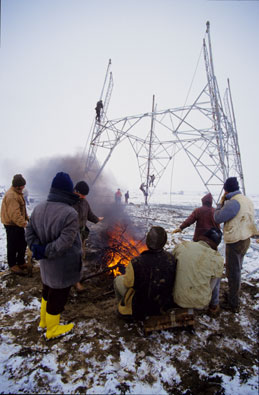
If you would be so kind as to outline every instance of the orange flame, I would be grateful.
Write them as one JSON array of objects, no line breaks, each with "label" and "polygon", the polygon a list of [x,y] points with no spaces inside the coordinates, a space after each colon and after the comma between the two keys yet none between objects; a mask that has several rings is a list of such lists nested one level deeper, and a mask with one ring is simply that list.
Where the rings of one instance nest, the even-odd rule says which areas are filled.
[{"label": "orange flame", "polygon": [[118,265],[122,265],[126,267],[128,265],[132,258],[137,256],[143,251],[147,249],[146,244],[141,240],[136,240],[121,224],[117,223],[112,229],[107,232],[109,237],[109,244],[110,250],[108,254],[107,264],[112,270],[114,277],[122,274]]}]

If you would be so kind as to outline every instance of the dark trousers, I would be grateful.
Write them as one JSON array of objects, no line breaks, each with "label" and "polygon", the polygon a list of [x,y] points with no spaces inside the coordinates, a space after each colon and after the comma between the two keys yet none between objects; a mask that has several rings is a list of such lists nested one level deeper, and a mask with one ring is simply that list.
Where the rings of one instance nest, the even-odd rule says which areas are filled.
[{"label": "dark trousers", "polygon": [[25,238],[25,232],[24,228],[16,226],[9,225],[5,225],[6,232],[7,238],[7,259],[9,267],[11,267],[15,265],[23,265],[25,262],[25,253],[27,245]]},{"label": "dark trousers", "polygon": [[229,289],[228,300],[229,305],[234,308],[237,308],[239,303],[239,294],[241,286],[241,273],[243,261],[245,255],[250,245],[250,238],[239,241],[235,243],[226,244],[226,272],[228,280],[228,285]]},{"label": "dark trousers", "polygon": [[100,121],[100,110],[96,110],[96,119],[99,123]]},{"label": "dark trousers", "polygon": [[51,288],[44,284],[43,285],[42,296],[45,301],[47,301],[47,306],[46,310],[48,314],[55,315],[56,315],[60,314],[63,310],[68,298],[71,286],[68,287],[63,289],[55,289]]}]

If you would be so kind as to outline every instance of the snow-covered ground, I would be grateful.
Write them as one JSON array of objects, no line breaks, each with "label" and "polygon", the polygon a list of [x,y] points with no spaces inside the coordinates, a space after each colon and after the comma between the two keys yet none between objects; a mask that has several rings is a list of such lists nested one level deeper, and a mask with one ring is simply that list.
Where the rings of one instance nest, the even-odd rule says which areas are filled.
[{"label": "snow-covered ground", "polygon": [[[62,338],[47,343],[42,336],[36,334],[40,305],[40,284],[29,291],[25,286],[18,284],[19,293],[0,306],[1,329],[0,340],[0,393],[77,393],[102,394],[164,394],[171,393],[182,394],[211,393],[232,394],[258,394],[258,368],[255,363],[250,367],[248,356],[253,354],[257,343],[255,315],[248,319],[246,313],[246,304],[248,300],[253,303],[252,312],[259,313],[259,295],[258,288],[247,298],[247,292],[258,286],[259,272],[259,245],[252,239],[251,246],[245,258],[242,274],[242,279],[245,286],[241,299],[243,306],[239,315],[221,311],[220,318],[212,318],[204,314],[198,314],[198,324],[194,335],[184,331],[179,333],[168,331],[154,332],[146,339],[138,326],[131,323],[118,324],[116,316],[108,301],[100,304],[100,315],[95,317],[88,312],[85,318],[77,321],[74,332]],[[160,194],[149,208],[145,208],[137,192],[130,200],[133,204],[127,206],[127,211],[136,223],[146,221],[146,227],[153,225],[162,225],[168,232],[168,242],[166,248],[171,251],[175,244],[183,239],[192,239],[193,227],[188,228],[181,234],[177,234],[173,237],[171,233],[194,208],[199,206],[203,193],[175,194],[171,196]],[[1,224],[0,229],[0,269],[7,269],[5,231]],[[240,362],[232,360],[226,372],[223,365],[229,360],[228,356],[234,349],[242,356],[244,371],[240,367]],[[9,278],[2,276],[1,281],[2,295],[14,283]],[[259,223],[259,196],[251,196],[255,206],[257,227]],[[231,330],[224,332],[231,322],[240,330],[240,334],[231,334]],[[112,315],[113,324],[105,325],[104,317],[107,312]],[[22,345],[19,340],[21,329],[28,344]],[[212,342],[216,343],[215,348],[210,350]],[[222,242],[220,250],[224,254],[224,246]],[[192,386],[196,379],[200,386]],[[9,326],[9,320],[14,324]],[[223,279],[223,286],[227,282]]]}]

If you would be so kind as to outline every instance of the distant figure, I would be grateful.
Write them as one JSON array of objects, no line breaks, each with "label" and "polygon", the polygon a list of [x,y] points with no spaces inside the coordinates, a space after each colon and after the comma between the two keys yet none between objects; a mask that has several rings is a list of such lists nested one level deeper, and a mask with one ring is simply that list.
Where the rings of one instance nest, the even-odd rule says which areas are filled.
[{"label": "distant figure", "polygon": [[145,186],[144,181],[140,186],[140,188],[139,189],[143,192],[144,196],[148,196],[148,195],[145,189],[146,188],[146,184]]},{"label": "distant figure", "polygon": [[153,173],[150,177],[149,184],[149,186],[154,186],[155,175]]},{"label": "distant figure", "polygon": [[101,110],[103,109],[103,104],[102,100],[101,100],[97,102],[95,110],[96,110],[96,119],[100,124],[101,116],[100,118],[101,114]]},{"label": "distant figure", "polygon": [[26,182],[26,181],[20,173],[13,176],[12,185],[5,194],[2,201],[1,212],[1,221],[5,227],[7,239],[7,261],[11,272],[15,274],[22,275],[26,274],[28,267],[25,261],[26,242],[25,237],[25,228],[28,222],[29,218],[26,211],[25,201],[23,196],[23,192]]},{"label": "distant figure", "polygon": [[120,189],[118,188],[117,192],[115,194],[115,203],[117,204],[121,204],[121,200],[122,196]]},{"label": "distant figure", "polygon": [[27,205],[29,205],[28,192],[29,191],[25,188],[23,191],[23,193],[24,199]]},{"label": "distant figure", "polygon": [[212,196],[210,192],[201,199],[202,203],[201,207],[195,209],[187,219],[181,224],[179,228],[175,229],[172,233],[182,232],[182,230],[190,226],[194,223],[196,223],[193,239],[194,243],[201,240],[208,242],[204,236],[207,231],[212,228],[216,228],[220,229],[220,225],[215,222],[214,217],[215,208],[212,207]]},{"label": "distant figure", "polygon": [[125,204],[128,204],[129,195],[129,191],[127,191],[124,196],[125,196]]}]

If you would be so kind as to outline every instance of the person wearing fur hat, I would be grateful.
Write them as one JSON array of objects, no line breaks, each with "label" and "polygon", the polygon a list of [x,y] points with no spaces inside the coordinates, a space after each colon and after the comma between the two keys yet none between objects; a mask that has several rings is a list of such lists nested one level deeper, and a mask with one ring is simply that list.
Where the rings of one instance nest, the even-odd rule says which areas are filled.
[{"label": "person wearing fur hat", "polygon": [[32,212],[29,223],[26,228],[26,239],[35,259],[39,260],[40,266],[41,277],[43,285],[39,329],[46,329],[46,338],[50,339],[69,333],[74,326],[73,322],[67,325],[60,325],[60,316],[67,301],[71,286],[79,281],[81,268],[82,256],[81,240],[79,230],[78,214],[72,206],[80,199],[73,191],[73,184],[69,174],[62,172],[58,172],[52,181],[50,191],[47,200],[37,205]]},{"label": "person wearing fur hat", "polygon": [[125,275],[117,276],[114,281],[115,294],[118,300],[118,311],[121,316],[132,317],[136,319],[143,319],[147,316],[161,314],[171,308],[173,304],[172,291],[175,279],[176,265],[173,255],[163,249],[167,239],[167,232],[161,227],[156,226],[151,228],[146,237],[146,244],[148,249],[144,251],[138,256],[132,259],[126,268]]},{"label": "person wearing fur hat", "polygon": [[212,228],[216,228],[220,229],[220,226],[215,222],[214,217],[215,208],[212,207],[213,198],[210,192],[201,199],[202,203],[201,207],[195,209],[187,219],[176,229],[172,232],[173,234],[179,232],[190,226],[195,223],[195,229],[193,239],[196,242],[202,240],[206,242],[210,243],[210,240],[204,236],[207,231]]},{"label": "person wearing fur hat", "polygon": [[[79,200],[73,206],[78,213],[79,225],[81,238],[82,242],[83,252],[83,258],[85,254],[85,243],[87,238],[89,234],[89,230],[87,226],[87,220],[95,224],[104,219],[101,217],[97,217],[92,211],[88,201],[87,202],[86,197],[89,192],[89,188],[88,184],[84,181],[79,181],[74,188],[74,193],[79,196]],[[78,292],[82,292],[86,289],[80,282],[76,282],[75,286]]]},{"label": "person wearing fur hat", "polygon": [[16,174],[13,178],[11,188],[5,193],[1,207],[1,221],[5,227],[7,238],[7,262],[12,273],[20,275],[26,274],[27,264],[25,261],[25,253],[27,245],[25,238],[25,228],[29,219],[27,214],[25,201],[23,195],[23,191],[26,181],[21,174]]},{"label": "person wearing fur hat", "polygon": [[223,234],[226,247],[225,253],[226,263],[226,272],[228,280],[228,292],[226,296],[226,302],[221,306],[234,312],[239,312],[239,296],[241,285],[241,270],[244,257],[250,245],[250,237],[257,231],[254,222],[254,207],[252,201],[241,193],[239,189],[239,184],[236,177],[229,177],[224,184],[224,193],[216,210],[214,216],[216,223],[224,223]]}]

